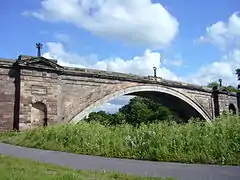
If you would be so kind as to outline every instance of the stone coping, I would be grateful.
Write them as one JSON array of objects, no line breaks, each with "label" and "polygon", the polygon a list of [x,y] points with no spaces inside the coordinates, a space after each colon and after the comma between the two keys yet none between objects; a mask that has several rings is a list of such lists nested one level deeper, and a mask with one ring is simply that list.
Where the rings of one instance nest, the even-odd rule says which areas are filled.
[{"label": "stone coping", "polygon": [[[111,79],[114,80],[127,81],[143,83],[156,84],[174,87],[201,91],[204,92],[212,92],[212,89],[207,87],[189,83],[164,79],[159,77],[156,78],[152,76],[143,76],[131,74],[122,73],[118,72],[108,71],[93,69],[71,67],[68,67],[64,66],[63,69],[52,69],[40,67],[31,67],[22,65],[24,66],[22,67],[29,68],[33,68],[41,70],[45,69],[48,70],[54,71],[59,74],[66,75],[77,76],[81,76],[97,78]],[[13,59],[0,58],[0,67],[12,68],[13,63],[17,61]],[[19,58],[24,59],[35,58],[35,56],[20,55]],[[236,96],[236,92],[230,92],[229,95]],[[50,61],[57,63],[57,60],[51,59]],[[225,94],[228,92],[220,91],[221,94]]]}]

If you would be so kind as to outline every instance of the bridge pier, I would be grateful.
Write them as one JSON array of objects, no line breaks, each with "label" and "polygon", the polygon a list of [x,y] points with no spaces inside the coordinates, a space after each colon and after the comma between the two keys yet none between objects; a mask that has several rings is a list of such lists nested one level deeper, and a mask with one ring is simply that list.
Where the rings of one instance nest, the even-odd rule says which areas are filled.
[{"label": "bridge pier", "polygon": [[237,107],[238,111],[237,111],[239,115],[240,111],[240,92],[237,92]]},{"label": "bridge pier", "polygon": [[[212,94],[214,105],[214,118],[217,117],[221,116],[223,114],[228,110],[230,111],[231,110],[233,114],[239,114],[240,100],[240,94],[238,93],[232,93],[230,92],[225,88],[220,87],[216,86],[212,88]],[[221,100],[224,99],[230,95],[231,97],[231,94],[234,94],[235,98],[236,96],[235,105],[233,102],[229,101],[229,102]]]}]

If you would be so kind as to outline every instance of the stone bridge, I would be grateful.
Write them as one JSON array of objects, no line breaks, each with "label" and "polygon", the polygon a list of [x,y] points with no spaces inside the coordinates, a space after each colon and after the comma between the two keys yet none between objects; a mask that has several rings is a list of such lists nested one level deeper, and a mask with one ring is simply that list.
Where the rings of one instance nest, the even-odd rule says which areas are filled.
[{"label": "stone bridge", "polygon": [[171,81],[151,76],[140,76],[129,74],[80,68],[64,67],[58,65],[56,60],[30,56],[20,55],[17,60],[7,59],[0,59],[0,130],[9,130],[13,129],[22,130],[28,128],[50,124],[70,122],[77,123],[95,108],[108,101],[123,95],[136,95],[154,99],[169,107],[176,112],[183,118],[198,117],[210,122],[217,116],[230,109],[235,113],[238,113],[238,106],[236,94],[227,92],[227,90],[219,88],[211,89],[201,86],[181,82]]}]

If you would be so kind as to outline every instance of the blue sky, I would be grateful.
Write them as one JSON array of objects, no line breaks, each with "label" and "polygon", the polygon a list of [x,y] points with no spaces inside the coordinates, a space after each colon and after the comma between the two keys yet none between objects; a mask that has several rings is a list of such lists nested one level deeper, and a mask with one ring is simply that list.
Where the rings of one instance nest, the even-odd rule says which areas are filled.
[{"label": "blue sky", "polygon": [[[114,56],[121,57],[125,59],[130,59],[134,56],[141,55],[147,46],[129,46],[117,41],[111,40],[93,35],[88,31],[77,27],[71,24],[61,23],[53,23],[53,24],[39,20],[35,18],[27,17],[22,15],[23,12],[29,10],[36,10],[41,8],[41,0],[24,0],[20,1],[16,0],[5,0],[0,1],[1,13],[0,19],[1,23],[0,46],[0,57],[15,58],[20,54],[36,54],[35,42],[40,42],[45,43],[51,41],[57,41],[53,34],[60,33],[71,35],[71,42],[65,44],[66,48],[81,55],[96,54],[102,58],[106,58]],[[179,23],[179,33],[169,48],[164,50],[158,50],[164,54],[164,57],[171,59],[180,55],[188,67],[182,68],[174,68],[173,70],[180,75],[184,75],[185,71],[194,72],[201,65],[206,64],[221,58],[222,52],[217,48],[207,44],[202,45],[194,45],[193,40],[204,34],[206,27],[218,21],[227,21],[231,14],[239,10],[240,8],[240,2],[237,0],[232,0],[210,1],[203,0],[199,1],[185,0],[184,3],[176,0],[154,0],[153,3],[161,3],[170,13],[176,17]],[[160,28],[158,33],[161,33]],[[45,47],[44,51],[48,50]]]},{"label": "blue sky", "polygon": [[[106,0],[105,4],[98,0],[20,0],[0,0],[0,20],[1,24],[0,43],[0,57],[7,58],[16,58],[21,54],[36,55],[35,43],[40,42],[44,44],[44,52],[46,57],[58,58],[59,62],[66,65],[103,69],[146,75],[152,74],[152,65],[158,66],[158,75],[168,79],[179,80],[202,84],[222,78],[225,83],[236,85],[234,70],[240,66],[240,33],[240,19],[238,11],[240,10],[240,0],[206,1],[186,0],[182,1],[174,0]],[[205,29],[209,27],[209,32]]]}]

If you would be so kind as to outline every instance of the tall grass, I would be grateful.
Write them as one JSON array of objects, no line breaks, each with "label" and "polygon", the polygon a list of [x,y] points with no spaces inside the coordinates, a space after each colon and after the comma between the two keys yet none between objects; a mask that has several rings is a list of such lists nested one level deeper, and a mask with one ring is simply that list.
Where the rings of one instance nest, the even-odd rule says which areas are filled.
[{"label": "tall grass", "polygon": [[183,125],[172,123],[162,123],[145,125],[143,124],[136,128],[129,125],[121,125],[112,127],[108,127],[95,123],[82,123],[78,125],[58,125],[45,128],[41,128],[27,131],[19,135],[9,139],[8,142],[12,142],[19,145],[38,148],[56,150],[84,154],[126,158],[140,159],[162,161],[168,161],[194,163],[223,164],[236,165],[240,165],[240,118],[236,116],[224,116],[216,120],[213,125],[203,122],[193,122]]},{"label": "tall grass", "polygon": [[0,141],[8,138],[12,138],[18,135],[19,135],[19,133],[15,131],[6,131],[4,132],[0,132]]}]

